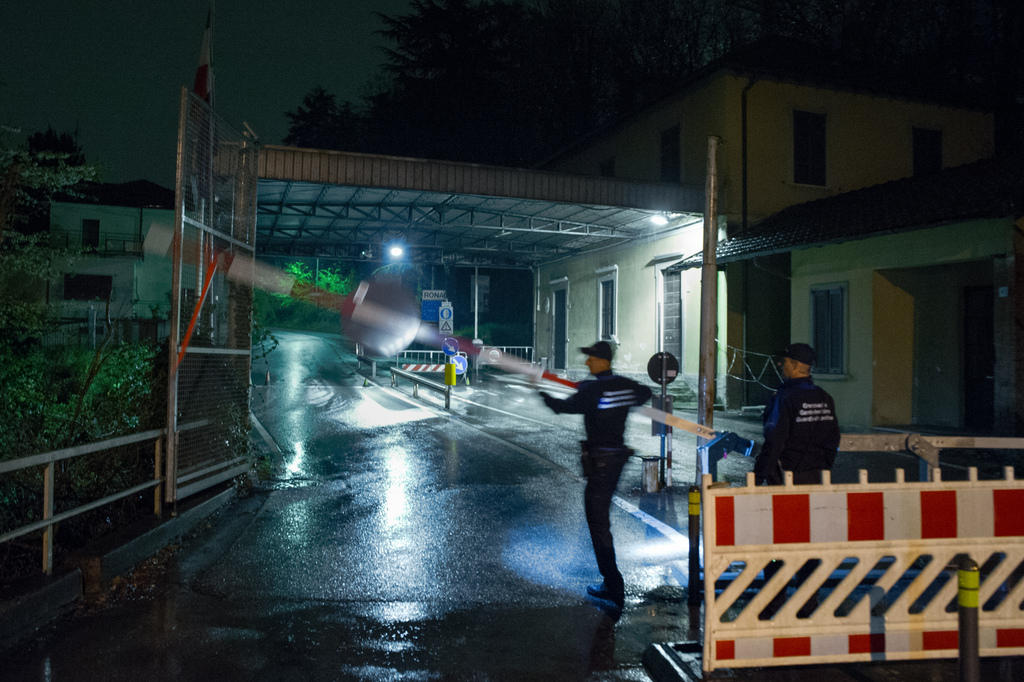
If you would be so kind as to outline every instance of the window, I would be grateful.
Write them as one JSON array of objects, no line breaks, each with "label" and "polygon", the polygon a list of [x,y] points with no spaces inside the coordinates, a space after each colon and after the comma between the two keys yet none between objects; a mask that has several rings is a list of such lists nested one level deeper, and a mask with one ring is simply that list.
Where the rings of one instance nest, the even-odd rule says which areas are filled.
[{"label": "window", "polygon": [[85,248],[90,247],[99,248],[99,229],[100,221],[97,219],[82,219],[82,246]]},{"label": "window", "polygon": [[681,182],[680,134],[679,124],[663,131],[660,136],[660,180],[664,182]]},{"label": "window", "polygon": [[826,115],[794,110],[793,123],[793,140],[794,174],[793,178],[795,183],[824,186],[826,182]]},{"label": "window", "polygon": [[844,374],[844,357],[845,285],[837,284],[811,288],[811,305],[812,343],[818,356],[813,370],[820,374]]},{"label": "window", "polygon": [[919,128],[913,128],[913,175],[917,176],[932,173],[942,169],[942,131]]},{"label": "window", "polygon": [[64,279],[64,300],[88,301],[97,299],[108,300],[112,290],[112,276],[103,275],[65,274]]},{"label": "window", "polygon": [[599,175],[603,177],[615,177],[615,157],[609,157],[599,163]]},{"label": "window", "polygon": [[610,267],[598,271],[598,335],[601,340],[614,340],[617,331],[616,318],[616,302],[617,266]]}]

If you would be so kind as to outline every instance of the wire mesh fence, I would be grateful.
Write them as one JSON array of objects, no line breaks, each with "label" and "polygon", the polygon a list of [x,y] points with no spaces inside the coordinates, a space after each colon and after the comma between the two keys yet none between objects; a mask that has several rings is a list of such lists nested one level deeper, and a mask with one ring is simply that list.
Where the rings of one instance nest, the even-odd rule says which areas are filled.
[{"label": "wire mesh fence", "polygon": [[174,283],[172,287],[171,380],[169,388],[168,501],[173,500],[247,469],[248,398],[252,295],[252,285],[227,277],[230,266],[254,257],[255,217],[258,151],[255,141],[233,129],[202,100],[183,89],[179,134],[176,193],[176,231],[174,245]]}]

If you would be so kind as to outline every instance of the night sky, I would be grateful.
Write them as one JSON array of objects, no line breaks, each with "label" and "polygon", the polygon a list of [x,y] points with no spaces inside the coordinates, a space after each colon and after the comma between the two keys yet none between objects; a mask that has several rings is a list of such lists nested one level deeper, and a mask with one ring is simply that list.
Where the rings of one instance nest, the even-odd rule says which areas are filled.
[{"label": "night sky", "polygon": [[[77,130],[88,162],[102,167],[102,180],[120,182],[144,178],[173,189],[175,147],[180,87],[193,85],[209,0],[181,0],[175,3],[140,0],[6,0],[0,4],[0,124],[23,131],[7,140],[22,141],[28,134],[52,125],[58,132]],[[384,58],[382,37],[374,33],[382,27],[372,11],[393,15],[407,14],[409,0],[216,0],[213,48],[216,110],[240,130],[242,121],[248,122],[264,143],[279,143],[287,131],[286,111],[295,109],[312,86],[321,85],[342,100],[356,101]]]}]

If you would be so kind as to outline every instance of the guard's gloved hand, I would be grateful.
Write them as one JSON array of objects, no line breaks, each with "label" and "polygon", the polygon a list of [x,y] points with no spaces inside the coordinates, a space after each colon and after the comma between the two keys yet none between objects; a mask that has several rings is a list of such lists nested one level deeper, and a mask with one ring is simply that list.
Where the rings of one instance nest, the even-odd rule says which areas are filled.
[{"label": "guard's gloved hand", "polygon": [[557,413],[558,411],[556,407],[557,401],[558,400],[548,393],[540,390],[539,395],[544,401],[547,406],[548,407]]}]

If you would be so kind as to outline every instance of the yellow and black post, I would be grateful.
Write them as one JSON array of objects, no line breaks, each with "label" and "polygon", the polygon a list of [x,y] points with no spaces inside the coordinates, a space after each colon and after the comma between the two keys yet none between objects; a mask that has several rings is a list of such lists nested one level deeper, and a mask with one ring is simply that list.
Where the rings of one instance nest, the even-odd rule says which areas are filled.
[{"label": "yellow and black post", "polygon": [[444,367],[445,391],[445,409],[450,411],[450,398],[452,387],[456,385],[457,376],[456,371],[456,365],[453,356],[448,356]]},{"label": "yellow and black post", "polygon": [[958,580],[959,673],[961,682],[980,682],[979,645],[979,569],[977,563],[967,555],[963,555],[959,562]]},{"label": "yellow and black post", "polygon": [[700,518],[701,492],[698,486],[693,485],[689,487],[688,498],[688,508],[689,564],[688,591],[688,604],[693,605],[698,604],[702,599],[702,583],[700,577],[700,562],[699,557],[700,535]]}]

